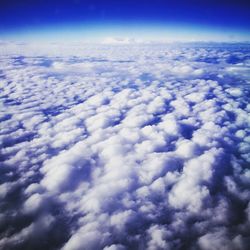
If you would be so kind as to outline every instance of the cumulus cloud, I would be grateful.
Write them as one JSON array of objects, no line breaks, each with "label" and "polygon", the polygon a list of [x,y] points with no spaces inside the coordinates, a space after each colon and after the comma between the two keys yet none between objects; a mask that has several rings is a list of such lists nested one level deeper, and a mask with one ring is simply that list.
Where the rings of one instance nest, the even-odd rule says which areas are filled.
[{"label": "cumulus cloud", "polygon": [[184,45],[176,47],[157,44],[140,44],[110,39],[106,45],[62,45],[58,51],[53,44],[38,51],[32,44],[1,44],[1,59],[0,83],[1,107],[0,120],[1,162],[0,195],[1,199],[0,234],[0,249],[62,249],[66,250],[97,249],[113,250],[132,249],[190,249],[211,250],[218,249],[247,250],[250,243],[250,169],[250,124],[249,85],[250,49],[245,45]]}]

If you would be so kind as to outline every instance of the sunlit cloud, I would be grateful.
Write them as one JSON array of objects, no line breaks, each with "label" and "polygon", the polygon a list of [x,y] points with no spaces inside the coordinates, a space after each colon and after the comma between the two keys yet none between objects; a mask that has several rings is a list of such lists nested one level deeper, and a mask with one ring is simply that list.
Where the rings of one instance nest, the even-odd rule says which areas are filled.
[{"label": "sunlit cloud", "polygon": [[0,248],[9,249],[102,249],[182,249],[184,245],[186,249],[247,249],[249,241],[250,212],[249,171],[249,111],[249,61],[250,53],[248,44],[193,44],[178,46],[159,44],[142,44],[135,41],[109,38],[105,44],[93,45],[53,43],[55,44],[1,43],[1,89],[2,111],[0,119],[2,128],[0,136],[2,150],[0,195],[2,199],[0,225],[3,232],[0,241]]}]

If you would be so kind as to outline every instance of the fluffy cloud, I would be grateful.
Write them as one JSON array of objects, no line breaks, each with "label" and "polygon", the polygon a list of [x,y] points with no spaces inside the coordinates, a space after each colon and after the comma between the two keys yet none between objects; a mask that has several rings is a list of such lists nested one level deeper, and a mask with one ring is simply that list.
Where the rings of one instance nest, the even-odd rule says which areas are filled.
[{"label": "fluffy cloud", "polygon": [[1,64],[0,79],[1,111],[0,116],[1,162],[0,195],[1,199],[0,234],[0,249],[62,249],[66,250],[95,249],[115,250],[128,249],[199,249],[203,250],[226,249],[248,249],[250,242],[250,169],[250,133],[249,76],[246,72],[250,67],[249,61],[250,51],[247,45],[185,45],[177,47],[153,44],[85,45],[81,48],[78,44],[63,45],[55,51],[55,45],[44,46],[38,51],[33,44],[1,44]]}]

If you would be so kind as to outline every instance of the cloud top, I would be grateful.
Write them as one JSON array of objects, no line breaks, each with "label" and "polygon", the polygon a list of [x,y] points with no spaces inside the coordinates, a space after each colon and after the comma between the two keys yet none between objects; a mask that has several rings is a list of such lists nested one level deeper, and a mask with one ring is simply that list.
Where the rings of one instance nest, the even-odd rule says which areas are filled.
[{"label": "cloud top", "polygon": [[[0,45],[7,50],[1,53],[1,133],[1,177],[0,192],[1,202],[0,231],[0,249],[62,249],[66,250],[97,249],[199,249],[203,250],[226,249],[247,249],[250,242],[250,184],[249,180],[250,144],[250,134],[249,75],[245,72],[250,66],[250,51],[248,47],[213,45],[172,47],[161,45],[130,45],[119,42],[119,46],[101,45],[69,46],[59,57],[56,52],[43,49],[34,53],[32,45]],[[81,49],[80,56],[75,52]]]}]

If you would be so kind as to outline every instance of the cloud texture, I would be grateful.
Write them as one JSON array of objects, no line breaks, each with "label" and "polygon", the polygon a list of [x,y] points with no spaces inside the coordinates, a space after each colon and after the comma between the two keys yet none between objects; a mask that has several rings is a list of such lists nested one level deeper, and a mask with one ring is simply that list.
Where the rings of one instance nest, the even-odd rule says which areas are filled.
[{"label": "cloud texture", "polygon": [[0,249],[61,249],[65,250],[100,249],[111,250],[134,249],[154,249],[246,250],[250,244],[250,111],[249,97],[250,93],[250,48],[246,45],[191,45],[174,47],[159,45],[103,45],[63,47],[63,51],[36,50],[32,45],[1,44],[0,71],[1,90],[0,139],[1,143],[0,226]]}]

